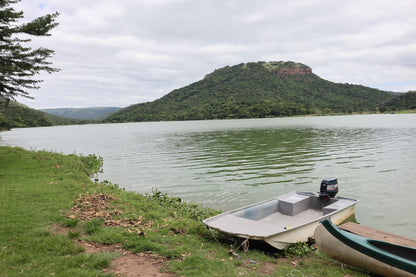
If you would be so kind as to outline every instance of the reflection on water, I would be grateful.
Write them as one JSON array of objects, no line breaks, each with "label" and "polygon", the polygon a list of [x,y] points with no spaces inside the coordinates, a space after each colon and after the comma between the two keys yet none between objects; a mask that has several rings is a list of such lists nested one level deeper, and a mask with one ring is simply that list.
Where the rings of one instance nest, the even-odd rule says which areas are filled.
[{"label": "reflection on water", "polygon": [[273,119],[141,123],[18,129],[0,134],[3,144],[19,145],[27,148],[44,149],[67,153],[97,154],[104,158],[104,173],[98,177],[119,184],[129,190],[140,192],[150,192],[153,188],[216,208],[226,210],[270,198],[276,195],[295,190],[315,192],[319,190],[320,179],[327,177],[338,177],[341,195],[361,199],[357,209],[357,219],[363,224],[413,237],[416,232],[416,217],[413,213],[416,207],[414,190],[416,175],[416,115],[378,115],[356,116],[281,118]]}]

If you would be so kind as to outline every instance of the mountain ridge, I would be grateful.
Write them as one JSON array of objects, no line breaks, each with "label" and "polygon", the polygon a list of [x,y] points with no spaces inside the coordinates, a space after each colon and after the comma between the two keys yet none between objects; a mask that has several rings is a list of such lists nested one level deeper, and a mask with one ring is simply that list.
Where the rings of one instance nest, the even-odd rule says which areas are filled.
[{"label": "mountain ridge", "polygon": [[[151,102],[134,104],[117,111],[105,119],[108,114],[88,120],[68,118],[53,115],[33,109],[15,101],[5,99],[0,97],[0,130],[8,129],[16,127],[29,127],[111,122],[186,120],[275,117],[309,114],[321,114],[363,112],[392,112],[402,110],[416,110],[416,92],[412,91],[405,93],[393,93],[363,86],[343,83],[334,83],[323,79],[316,75],[309,66],[296,62],[274,62],[241,63],[237,65],[220,68],[206,75],[203,79],[172,91],[164,96]],[[93,107],[91,108],[80,108],[85,110],[101,110],[115,107]],[[78,110],[79,108],[63,108],[60,110]]]},{"label": "mountain ridge", "polygon": [[135,104],[120,110],[108,117],[105,121],[111,122],[185,120],[219,119],[234,118],[254,118],[297,115],[317,113],[346,113],[368,111],[375,111],[378,104],[390,98],[391,94],[380,90],[359,85],[335,83],[323,79],[316,75],[309,66],[300,63],[290,62],[262,62],[241,63],[241,64],[219,68],[208,74],[201,80],[175,90],[156,100],[151,102]]},{"label": "mountain ridge", "polygon": [[57,116],[76,119],[93,120],[98,120],[102,119],[111,114],[122,108],[116,107],[90,107],[88,108],[55,108],[39,109],[40,111]]}]

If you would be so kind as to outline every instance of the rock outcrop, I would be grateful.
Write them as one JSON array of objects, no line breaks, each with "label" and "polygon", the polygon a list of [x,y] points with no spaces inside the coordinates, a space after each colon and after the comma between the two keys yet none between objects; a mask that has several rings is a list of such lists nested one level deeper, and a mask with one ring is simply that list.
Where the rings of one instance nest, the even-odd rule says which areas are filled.
[{"label": "rock outcrop", "polygon": [[307,75],[312,74],[312,69],[308,67],[298,67],[296,68],[279,68],[272,71],[272,73],[278,76],[283,76],[300,75]]}]

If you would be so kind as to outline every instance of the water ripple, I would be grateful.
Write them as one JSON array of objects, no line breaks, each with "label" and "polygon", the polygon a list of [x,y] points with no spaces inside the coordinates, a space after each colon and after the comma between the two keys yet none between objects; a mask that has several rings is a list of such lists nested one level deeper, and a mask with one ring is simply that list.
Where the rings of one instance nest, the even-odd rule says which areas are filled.
[{"label": "water ripple", "polygon": [[57,152],[89,154],[94,153],[104,158],[104,173],[99,176],[102,180],[107,179],[129,190],[140,192],[150,192],[153,188],[216,208],[226,210],[269,198],[275,195],[295,190],[318,191],[321,178],[334,176],[338,178],[342,195],[359,198],[361,202],[357,208],[357,219],[367,225],[410,236],[416,233],[416,219],[412,211],[416,209],[415,195],[413,191],[416,174],[416,115],[384,115],[288,118],[182,122],[164,122],[74,126],[42,128],[14,129],[10,132],[0,133],[0,143],[20,146],[30,149],[49,149]]}]

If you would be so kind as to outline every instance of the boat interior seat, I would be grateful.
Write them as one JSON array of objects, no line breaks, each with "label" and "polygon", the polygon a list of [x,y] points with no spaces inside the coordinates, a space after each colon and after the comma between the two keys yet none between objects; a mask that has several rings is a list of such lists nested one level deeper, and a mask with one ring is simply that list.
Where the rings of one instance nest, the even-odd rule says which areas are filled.
[{"label": "boat interior seat", "polygon": [[351,200],[342,198],[343,197],[337,197],[334,202],[329,205],[326,206],[322,209],[323,215],[326,215],[335,211],[343,209],[351,205]]},{"label": "boat interior seat", "polygon": [[310,206],[310,195],[302,194],[293,194],[289,196],[284,198],[279,199],[279,203],[278,208],[279,212],[285,215],[292,216],[293,216],[307,210]]},{"label": "boat interior seat", "polygon": [[217,229],[229,234],[235,235],[243,237],[267,237],[280,231],[282,231],[283,227],[276,225],[257,221],[239,216],[229,214],[225,216],[217,219],[209,225],[212,228]]}]

